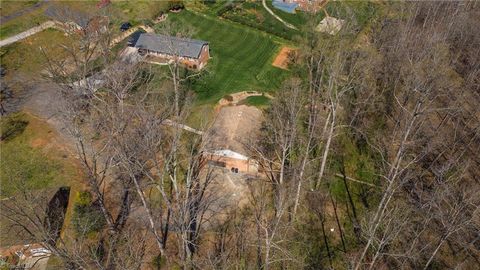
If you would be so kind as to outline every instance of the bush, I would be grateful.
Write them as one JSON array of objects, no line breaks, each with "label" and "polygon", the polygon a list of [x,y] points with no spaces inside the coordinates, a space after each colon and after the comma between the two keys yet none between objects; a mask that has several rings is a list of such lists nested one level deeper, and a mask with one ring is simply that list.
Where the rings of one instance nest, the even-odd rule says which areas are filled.
[{"label": "bush", "polygon": [[78,192],[77,198],[74,204],[72,221],[74,229],[76,233],[82,235],[86,235],[91,233],[100,231],[105,225],[105,221],[100,209],[95,202],[92,202],[92,197],[91,193],[86,191]]},{"label": "bush", "polygon": [[25,118],[24,114],[20,113],[17,113],[4,117],[0,120],[0,140],[9,140],[21,134],[25,129],[28,124],[28,122]]},{"label": "bush", "polygon": [[216,0],[203,0],[203,2],[202,0],[203,4],[208,5],[210,6],[215,4],[216,2]]},{"label": "bush", "polygon": [[167,260],[160,255],[158,255],[154,257],[152,261],[152,265],[154,269],[162,269],[165,265],[165,261]]},{"label": "bush", "polygon": [[234,9],[237,6],[233,3],[229,3],[225,5],[217,11],[217,16],[221,16],[225,13]]},{"label": "bush", "polygon": [[225,94],[224,99],[230,102],[234,101],[233,100],[233,97],[230,95],[226,95]]},{"label": "bush", "polygon": [[171,10],[177,10],[184,9],[185,7],[183,1],[179,0],[173,0],[169,1],[168,5],[168,9]]}]

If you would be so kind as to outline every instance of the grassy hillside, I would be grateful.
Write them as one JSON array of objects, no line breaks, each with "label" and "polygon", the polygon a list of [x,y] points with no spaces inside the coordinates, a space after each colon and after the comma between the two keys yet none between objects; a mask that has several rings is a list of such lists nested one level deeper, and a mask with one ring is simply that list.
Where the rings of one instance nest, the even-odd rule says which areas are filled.
[{"label": "grassy hillside", "polygon": [[[11,197],[24,190],[44,192],[53,191],[62,186],[71,186],[73,195],[81,186],[81,172],[76,161],[51,126],[42,120],[28,113],[18,113],[3,117],[0,122],[0,147],[1,151],[0,166],[0,199],[8,201]],[[10,224],[6,218],[0,217],[0,241],[1,245],[18,244],[23,240],[21,235],[4,233]],[[69,202],[72,202],[74,196],[72,195]]]},{"label": "grassy hillside", "polygon": [[[5,23],[2,24],[0,28],[0,40],[10,37],[19,33],[25,31],[42,23],[47,20],[44,14],[44,8],[25,14]],[[2,4],[3,6],[3,1]],[[3,16],[3,11],[2,14]]]},{"label": "grassy hillside", "polygon": [[[225,12],[221,16],[226,19],[249,26],[286,39],[292,40],[295,36],[300,34],[300,32],[296,30],[287,27],[270,14],[269,14],[260,1],[256,2],[245,2],[237,5],[232,9]],[[295,14],[291,14],[296,18],[303,18],[303,16]]]},{"label": "grassy hillside", "polygon": [[187,11],[176,14],[169,14],[169,20],[182,26],[192,27],[195,31],[194,38],[205,40],[210,42],[211,57],[203,76],[193,83],[193,89],[198,95],[199,101],[203,103],[215,101],[227,94],[245,90],[268,91],[276,89],[288,73],[271,65],[273,59],[282,45],[275,41],[271,36],[243,26]]},{"label": "grassy hillside", "polygon": [[32,6],[38,2],[39,1],[3,1],[1,2],[0,11],[2,16],[9,16],[22,9],[31,7]]},{"label": "grassy hillside", "polygon": [[[36,74],[45,68],[46,60],[40,49],[41,48],[49,55],[61,57],[66,52],[58,45],[67,44],[72,41],[60,31],[50,29],[46,30],[10,45],[0,48],[0,58],[3,66],[10,71],[19,71],[31,74]],[[56,42],[52,42],[53,39]]]}]

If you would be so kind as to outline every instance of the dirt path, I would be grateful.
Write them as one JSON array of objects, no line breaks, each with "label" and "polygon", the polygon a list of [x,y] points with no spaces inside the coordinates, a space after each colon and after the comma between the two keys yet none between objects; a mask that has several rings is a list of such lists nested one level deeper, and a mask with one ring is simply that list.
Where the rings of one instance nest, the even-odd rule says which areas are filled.
[{"label": "dirt path", "polygon": [[291,53],[295,53],[295,49],[288,47],[282,47],[282,48],[276,57],[272,64],[274,66],[283,69],[287,70],[288,68],[289,61],[289,57]]},{"label": "dirt path", "polygon": [[273,12],[266,4],[266,0],[262,0],[262,3],[264,7],[267,11],[268,12],[273,16],[279,21],[281,22],[287,27],[291,29],[298,30],[298,28],[291,24],[285,21],[280,17]]}]

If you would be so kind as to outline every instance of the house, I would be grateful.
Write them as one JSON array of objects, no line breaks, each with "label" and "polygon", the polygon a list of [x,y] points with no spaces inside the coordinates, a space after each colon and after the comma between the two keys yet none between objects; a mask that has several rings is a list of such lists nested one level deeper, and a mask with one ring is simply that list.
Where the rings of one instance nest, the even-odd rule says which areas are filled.
[{"label": "house", "polygon": [[256,107],[244,105],[237,105],[235,106],[226,106],[221,108],[213,124],[208,133],[204,156],[207,160],[207,165],[224,168],[233,173],[240,173],[252,175],[258,175],[259,171],[259,164],[251,155],[252,152],[250,148],[258,138],[263,117],[262,111]]},{"label": "house", "polygon": [[222,167],[227,169],[234,173],[238,173],[257,174],[259,168],[258,162],[254,159],[246,156],[234,151],[227,149],[223,149],[205,153],[204,157],[208,160],[208,164],[213,166]]},{"label": "house", "polygon": [[51,251],[45,248],[43,244],[37,243],[32,244],[18,245],[2,248],[0,248],[0,269],[43,269],[41,265],[46,266],[48,260],[51,255]]},{"label": "house", "polygon": [[109,21],[107,16],[90,15],[83,12],[71,9],[65,6],[57,5],[50,5],[45,11],[45,15],[55,21],[57,26],[62,28],[68,33],[73,33],[92,36],[97,36],[107,31],[108,27]]},{"label": "house", "polygon": [[206,65],[209,58],[210,58],[209,49],[209,43],[206,41],[163,35],[146,33],[142,33],[135,44],[135,48],[137,48],[140,55],[145,55],[151,58],[153,62],[157,62],[155,60],[168,62],[177,61],[188,68],[193,69],[200,70]]}]

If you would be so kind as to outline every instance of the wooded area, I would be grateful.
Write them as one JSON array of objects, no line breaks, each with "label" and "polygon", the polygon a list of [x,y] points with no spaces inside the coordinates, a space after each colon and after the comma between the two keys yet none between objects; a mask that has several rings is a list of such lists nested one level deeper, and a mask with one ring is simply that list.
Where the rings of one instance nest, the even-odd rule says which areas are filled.
[{"label": "wooded area", "polygon": [[[357,18],[352,17],[338,34],[333,36],[315,31],[316,19],[311,17],[296,38],[300,48],[289,66],[291,72],[265,110],[260,137],[253,139],[245,146],[259,165],[262,176],[247,181],[246,204],[225,208],[221,202],[229,199],[220,188],[222,178],[207,163],[203,154],[209,137],[189,133],[175,125],[165,125],[165,120],[186,124],[196,103],[191,83],[203,75],[182,68],[177,60],[159,72],[147,63],[123,63],[110,47],[111,33],[107,32],[101,36],[70,36],[79,39],[62,47],[67,58],[57,59],[45,52],[49,74],[62,98],[61,118],[74,143],[84,173],[85,191],[80,195],[71,221],[58,240],[45,218],[46,208],[47,197],[19,181],[12,198],[1,202],[2,214],[34,242],[43,243],[59,260],[59,269],[425,269],[476,269],[480,264],[480,107],[480,3],[473,1],[443,2],[386,2],[382,14],[372,19],[367,30],[359,31]],[[100,65],[105,80],[101,89],[79,84],[98,71]],[[175,30],[175,25],[166,24],[161,30],[168,34]],[[179,36],[190,36],[184,30]]]}]

